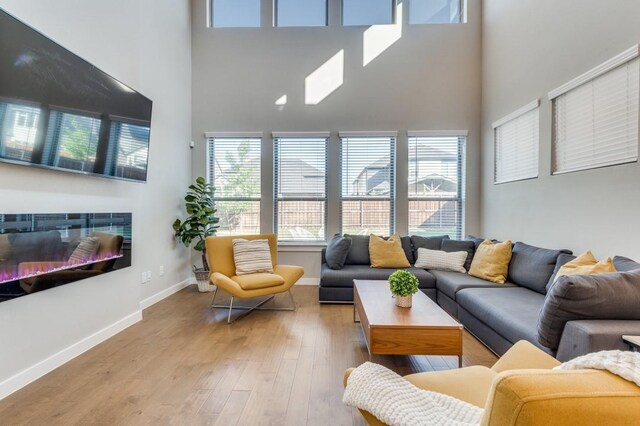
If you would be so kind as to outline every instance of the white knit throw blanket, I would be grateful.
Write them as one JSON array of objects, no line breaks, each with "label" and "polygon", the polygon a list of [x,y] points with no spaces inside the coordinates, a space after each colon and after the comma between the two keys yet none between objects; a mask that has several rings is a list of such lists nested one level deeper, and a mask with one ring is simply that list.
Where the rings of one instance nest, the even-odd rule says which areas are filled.
[{"label": "white knit throw blanket", "polygon": [[604,351],[592,353],[579,357],[555,367],[554,370],[568,370],[593,369],[606,370],[626,380],[634,383],[640,387],[640,352],[612,350],[614,351]]},{"label": "white knit throw blanket", "polygon": [[415,386],[392,371],[378,364],[366,362],[354,370],[349,377],[343,399],[345,404],[368,411],[384,423],[394,426],[463,426],[479,425],[484,410],[471,404],[446,395],[421,389]]},{"label": "white knit throw blanket", "polygon": [[[377,364],[366,362],[350,373],[343,399],[345,404],[367,411],[386,424],[393,426],[478,426],[485,410],[471,404],[446,395],[421,389],[415,386],[387,368]],[[554,370],[600,369],[608,371],[640,386],[640,353],[620,351],[604,351],[585,355],[555,367]]]}]

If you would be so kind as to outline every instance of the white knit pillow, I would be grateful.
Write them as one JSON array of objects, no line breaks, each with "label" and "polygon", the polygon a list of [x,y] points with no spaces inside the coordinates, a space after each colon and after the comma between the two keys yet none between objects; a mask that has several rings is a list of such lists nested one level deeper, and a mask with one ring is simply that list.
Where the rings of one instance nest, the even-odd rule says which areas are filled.
[{"label": "white knit pillow", "polygon": [[235,239],[233,241],[234,260],[236,269],[236,275],[243,275],[255,273],[273,273],[273,267],[268,240],[264,239],[255,240]]},{"label": "white knit pillow", "polygon": [[428,269],[466,273],[464,266],[468,254],[466,251],[452,252],[448,252],[423,248],[418,248],[418,256],[414,267]]}]

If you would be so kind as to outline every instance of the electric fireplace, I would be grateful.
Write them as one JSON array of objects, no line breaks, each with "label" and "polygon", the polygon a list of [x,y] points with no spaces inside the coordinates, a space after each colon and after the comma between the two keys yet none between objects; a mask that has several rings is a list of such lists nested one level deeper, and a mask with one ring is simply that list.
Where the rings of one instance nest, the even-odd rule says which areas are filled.
[{"label": "electric fireplace", "polygon": [[62,214],[0,214],[0,302],[12,299],[131,266],[132,222],[131,213],[64,213]]}]

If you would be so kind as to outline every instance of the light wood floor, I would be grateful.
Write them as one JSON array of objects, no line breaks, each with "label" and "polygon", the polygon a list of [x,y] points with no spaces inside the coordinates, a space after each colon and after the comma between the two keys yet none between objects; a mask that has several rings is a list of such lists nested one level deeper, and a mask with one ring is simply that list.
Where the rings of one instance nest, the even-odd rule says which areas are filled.
[{"label": "light wood floor", "polygon": [[[209,308],[210,294],[199,294],[193,285],[146,310],[142,321],[10,396],[0,401],[0,425],[144,424],[199,425],[259,425],[341,425],[364,424],[357,411],[342,404],[342,377],[345,369],[363,363],[368,357],[360,325],[352,323],[352,305],[318,305],[317,286],[298,286],[293,289],[299,307],[296,312],[257,311],[233,324],[227,326],[222,310],[216,313]],[[456,368],[456,357],[392,356],[377,356],[373,359],[403,374],[423,371]],[[497,358],[467,333],[464,339],[464,365],[491,365]]]}]

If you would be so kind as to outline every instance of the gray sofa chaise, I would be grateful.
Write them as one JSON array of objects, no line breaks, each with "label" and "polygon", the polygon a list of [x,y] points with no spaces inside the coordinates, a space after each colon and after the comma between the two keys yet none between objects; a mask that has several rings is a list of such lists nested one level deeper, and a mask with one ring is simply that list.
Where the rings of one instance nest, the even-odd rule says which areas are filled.
[{"label": "gray sofa chaise", "polygon": [[[519,340],[527,340],[561,360],[567,360],[586,353],[607,349],[628,349],[620,337],[624,334],[640,334],[640,320],[580,319],[568,321],[564,327],[557,347],[548,347],[540,343],[538,327],[539,318],[558,269],[567,262],[575,258],[569,250],[554,250],[536,247],[517,241],[513,246],[508,278],[506,284],[497,284],[458,272],[427,270],[413,267],[405,269],[413,273],[418,277],[422,291],[461,323],[495,353],[501,355]],[[353,279],[385,280],[397,269],[371,269],[368,252],[368,236],[350,236],[353,242],[343,269],[334,270],[327,266],[323,249],[319,297],[321,303],[353,303]],[[466,241],[454,241],[445,236],[431,238],[413,237],[402,237],[402,245],[408,260],[413,266],[418,247],[449,251],[467,250],[469,254],[467,261],[467,270],[476,248],[484,240],[469,236]],[[640,264],[622,257],[615,257],[614,261],[617,271],[640,270]]]}]

